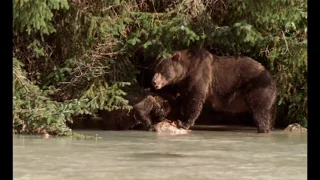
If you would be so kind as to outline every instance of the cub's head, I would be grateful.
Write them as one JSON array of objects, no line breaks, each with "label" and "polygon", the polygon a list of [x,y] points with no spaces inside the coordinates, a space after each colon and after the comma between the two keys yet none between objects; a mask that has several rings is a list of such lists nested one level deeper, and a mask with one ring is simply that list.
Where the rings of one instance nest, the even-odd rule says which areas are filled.
[{"label": "cub's head", "polygon": [[185,71],[182,60],[182,56],[181,52],[176,52],[174,55],[168,58],[160,60],[160,62],[156,65],[154,69],[154,73],[155,73],[152,80],[152,85],[153,85],[155,89],[160,89],[167,85],[169,85],[177,82],[181,80],[183,75]]},{"label": "cub's head", "polygon": [[164,115],[163,113],[163,117],[166,117],[169,113],[171,110],[170,104],[168,100],[162,99],[161,97],[157,96],[154,97],[156,101],[157,105],[158,103],[158,107],[160,107],[163,111]]}]

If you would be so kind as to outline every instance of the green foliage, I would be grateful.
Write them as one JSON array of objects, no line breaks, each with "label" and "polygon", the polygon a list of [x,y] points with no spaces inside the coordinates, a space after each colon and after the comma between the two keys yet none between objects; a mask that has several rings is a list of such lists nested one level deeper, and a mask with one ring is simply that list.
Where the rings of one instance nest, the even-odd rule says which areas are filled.
[{"label": "green foliage", "polygon": [[46,1],[40,0],[14,0],[13,7],[14,12],[13,19],[14,25],[14,29],[19,32],[26,32],[30,35],[31,33],[38,32],[42,34],[50,34],[55,32],[55,28],[51,21],[54,15],[52,10],[69,9],[69,5],[67,0],[50,0]]},{"label": "green foliage", "polygon": [[286,0],[259,1],[249,0],[244,1],[236,0],[213,1],[195,0],[174,1],[164,0],[156,1],[152,0],[138,1],[133,0],[125,1],[90,0],[86,1],[44,1],[14,0],[14,55],[24,66],[15,65],[15,84],[14,89],[15,115],[14,122],[22,131],[37,132],[44,129],[51,132],[62,132],[66,130],[65,121],[71,121],[71,117],[80,114],[94,114],[97,110],[102,109],[110,111],[121,108],[129,108],[123,88],[135,83],[136,70],[134,57],[137,50],[143,50],[144,58],[137,61],[148,61],[151,67],[157,60],[169,55],[175,50],[186,48],[194,45],[203,46],[215,53],[221,55],[247,55],[257,60],[269,68],[277,81],[279,90],[278,117],[277,121],[283,124],[298,122],[306,127],[307,99],[307,32],[307,5],[305,1],[297,0],[292,1]]},{"label": "green foliage", "polygon": [[87,92],[79,99],[73,99],[62,102],[58,102],[50,99],[48,96],[53,89],[45,91],[42,90],[27,79],[25,73],[22,68],[23,64],[14,58],[14,97],[13,95],[14,103],[14,117],[13,121],[15,129],[19,132],[28,133],[48,133],[61,135],[70,133],[70,129],[66,125],[67,121],[72,122],[72,116],[83,114],[93,114],[97,109],[114,110],[125,108],[132,108],[126,104],[129,103],[122,96],[127,94],[118,88],[128,85],[128,83],[116,83],[110,87],[105,83],[98,82],[93,84]]},{"label": "green foliage", "polygon": [[50,100],[47,96],[47,92],[43,91],[38,87],[31,82],[26,78],[26,74],[22,68],[23,64],[21,64],[18,60],[14,58],[13,60],[14,66],[14,93],[13,97],[14,103],[14,117],[13,122],[15,130],[19,132],[34,133],[50,133],[61,134],[69,132],[71,130],[66,126],[65,122],[70,119],[72,112],[72,106],[74,106],[78,103],[77,101],[71,102],[64,104],[54,101]]}]

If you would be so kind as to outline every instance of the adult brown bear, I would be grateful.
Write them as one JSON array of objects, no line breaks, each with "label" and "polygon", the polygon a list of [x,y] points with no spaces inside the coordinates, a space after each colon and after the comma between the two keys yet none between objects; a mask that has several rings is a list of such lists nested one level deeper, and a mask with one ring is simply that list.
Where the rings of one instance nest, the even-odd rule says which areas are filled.
[{"label": "adult brown bear", "polygon": [[217,111],[238,112],[250,111],[257,126],[258,133],[267,133],[272,129],[275,110],[277,91],[276,83],[268,70],[258,62],[248,57],[218,56],[213,55],[205,49],[199,48],[191,48],[184,50],[175,52],[171,57],[161,60],[155,67],[152,82],[155,89],[160,89],[167,85],[172,84],[178,85],[179,92],[183,103],[183,114],[181,120],[178,125],[183,128],[188,129],[193,126],[195,121],[199,116],[204,104],[208,104]]}]

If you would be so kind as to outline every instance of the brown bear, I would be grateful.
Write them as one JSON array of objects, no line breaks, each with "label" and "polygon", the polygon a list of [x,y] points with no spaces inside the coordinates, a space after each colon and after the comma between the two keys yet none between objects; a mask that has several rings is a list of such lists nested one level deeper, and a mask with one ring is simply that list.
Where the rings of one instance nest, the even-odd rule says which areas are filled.
[{"label": "brown bear", "polygon": [[178,126],[187,129],[194,125],[195,121],[199,116],[205,103],[217,111],[232,112],[244,112],[249,111],[253,116],[259,133],[267,133],[272,129],[275,110],[277,91],[276,83],[271,74],[264,66],[249,57],[217,56],[213,55],[205,49],[201,48],[191,48],[175,52],[171,57],[163,59],[155,66],[152,82],[155,89],[160,89],[168,85],[174,84],[178,85],[183,107],[182,122],[178,120]]},{"label": "brown bear", "polygon": [[[144,125],[144,130],[151,131],[155,131],[162,134],[185,134],[190,131],[181,128],[179,129],[176,124],[176,121],[169,120],[168,118],[172,119],[176,119],[178,111],[171,111],[171,105],[175,105],[179,103],[178,98],[172,98],[172,97],[168,100],[162,98],[162,97],[149,95],[138,103],[133,106],[133,115],[135,120],[140,123]],[[174,108],[177,109],[179,108]]]},{"label": "brown bear", "polygon": [[136,122],[141,123],[144,125],[144,129],[150,131],[154,130],[154,125],[162,121],[166,118],[169,113],[171,109],[168,101],[161,98],[157,96],[153,96],[149,95],[148,96],[138,103],[133,106],[133,116],[136,121]]},{"label": "brown bear", "polygon": [[131,89],[126,97],[127,100],[128,98],[129,104],[134,108],[129,111],[125,109],[120,109],[111,111],[101,110],[100,109],[99,114],[102,118],[102,125],[103,129],[108,130],[127,130],[131,129],[138,130],[152,130],[155,124],[161,121],[165,118],[176,120],[177,108],[173,110],[169,107],[177,106],[176,96],[174,96],[174,93],[169,93],[166,91],[161,92],[163,93],[156,94],[147,89],[141,90]]},{"label": "brown bear", "polygon": [[154,125],[159,122],[163,121],[168,115],[171,111],[170,106],[168,101],[160,97],[151,95],[146,95],[146,96],[135,99],[133,103],[133,107],[130,111],[121,109],[117,110],[110,111],[105,111],[99,112],[103,118],[103,123],[104,129],[109,130],[126,130],[133,129],[141,123],[143,130],[148,130],[150,131],[154,129]]}]

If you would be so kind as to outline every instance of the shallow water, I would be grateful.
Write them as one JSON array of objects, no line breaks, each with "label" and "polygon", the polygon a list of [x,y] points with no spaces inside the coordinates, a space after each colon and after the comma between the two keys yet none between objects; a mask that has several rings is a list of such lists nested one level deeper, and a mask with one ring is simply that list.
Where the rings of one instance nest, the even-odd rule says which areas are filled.
[{"label": "shallow water", "polygon": [[159,180],[163,179],[184,180],[204,180],[208,179],[223,180],[301,180],[307,179],[307,134],[293,133],[288,134],[281,131],[275,131],[270,134],[259,134],[254,132],[194,131],[187,135],[161,136],[153,132],[127,131],[82,131],[82,133],[91,135],[98,134],[103,139],[95,140],[80,140],[68,138],[52,137],[46,139],[40,136],[30,136],[14,135],[13,142],[13,174],[15,180],[64,180],[83,180],[88,179],[101,180]]}]

